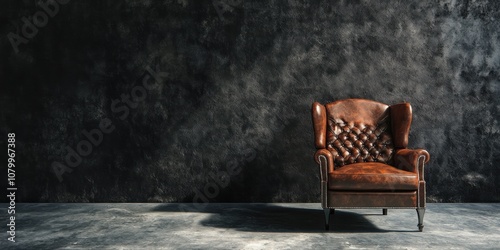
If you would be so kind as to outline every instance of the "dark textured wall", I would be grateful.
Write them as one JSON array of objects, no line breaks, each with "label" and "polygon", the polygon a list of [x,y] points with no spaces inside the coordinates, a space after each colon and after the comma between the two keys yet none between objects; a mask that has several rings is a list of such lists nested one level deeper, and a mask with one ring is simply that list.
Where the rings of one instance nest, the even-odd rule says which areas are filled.
[{"label": "dark textured wall", "polygon": [[[406,101],[413,104],[414,117],[409,146],[427,148],[432,158],[426,168],[427,192],[429,202],[500,202],[500,99],[500,1],[453,1],[239,1],[235,0],[199,1],[60,1],[59,9],[50,6],[46,21],[39,12],[44,9],[34,1],[20,1],[3,1],[0,14],[1,147],[6,149],[7,132],[16,132],[16,179],[18,202],[129,202],[142,201],[167,202],[319,202],[319,172],[313,160],[314,149],[310,108],[313,101],[327,102],[350,97],[373,99],[390,104]],[[94,134],[92,145],[83,130]],[[71,156],[72,150],[79,151],[85,155]],[[37,26],[26,27],[34,17]],[[6,175],[0,178],[6,186]]]}]

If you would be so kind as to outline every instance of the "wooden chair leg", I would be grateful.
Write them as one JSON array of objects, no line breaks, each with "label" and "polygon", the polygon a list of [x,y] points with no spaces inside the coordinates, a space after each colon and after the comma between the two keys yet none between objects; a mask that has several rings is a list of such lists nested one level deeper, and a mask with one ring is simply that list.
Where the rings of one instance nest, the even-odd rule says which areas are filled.
[{"label": "wooden chair leg", "polygon": [[329,229],[329,225],[330,213],[330,209],[328,208],[324,208],[325,220],[325,230],[328,231]]},{"label": "wooden chair leg", "polygon": [[425,208],[417,208],[416,211],[417,209],[418,221],[419,221],[418,224],[419,231],[422,232],[423,230],[424,225],[423,224],[423,220],[425,212]]},{"label": "wooden chair leg", "polygon": [[387,209],[383,209],[383,215],[387,215]]}]

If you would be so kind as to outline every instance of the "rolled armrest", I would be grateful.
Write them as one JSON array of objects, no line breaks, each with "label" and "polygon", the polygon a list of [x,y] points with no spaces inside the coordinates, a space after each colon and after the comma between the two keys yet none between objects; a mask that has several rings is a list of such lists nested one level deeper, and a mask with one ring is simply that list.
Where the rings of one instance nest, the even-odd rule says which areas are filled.
[{"label": "rolled armrest", "polygon": [[424,163],[427,163],[429,161],[430,157],[429,153],[423,149],[401,149],[396,152],[394,159],[394,163],[395,167],[404,170],[412,172],[419,174],[419,179],[424,181]]},{"label": "rolled armrest", "polygon": [[316,151],[315,157],[314,157],[316,162],[320,165],[321,176],[321,180],[323,181],[327,181],[327,174],[334,171],[334,166],[333,157],[331,153],[331,152],[326,149],[320,149]]}]

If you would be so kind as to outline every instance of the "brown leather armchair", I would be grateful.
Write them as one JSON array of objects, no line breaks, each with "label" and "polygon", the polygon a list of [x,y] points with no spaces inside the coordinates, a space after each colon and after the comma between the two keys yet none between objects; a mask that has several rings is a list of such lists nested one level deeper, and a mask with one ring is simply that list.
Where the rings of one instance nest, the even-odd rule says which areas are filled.
[{"label": "brown leather armchair", "polygon": [[407,149],[409,132],[412,119],[412,110],[409,103],[403,103],[389,106],[385,104],[365,99],[345,99],[322,105],[315,101],[312,106],[312,116],[316,148],[315,161],[320,165],[321,191],[321,203],[325,213],[325,229],[329,230],[329,218],[336,208],[382,208],[385,216],[388,208],[412,208],[417,210],[419,231],[423,230],[423,220],[426,203],[426,192],[424,176],[424,164],[429,161],[429,153],[422,149]]}]

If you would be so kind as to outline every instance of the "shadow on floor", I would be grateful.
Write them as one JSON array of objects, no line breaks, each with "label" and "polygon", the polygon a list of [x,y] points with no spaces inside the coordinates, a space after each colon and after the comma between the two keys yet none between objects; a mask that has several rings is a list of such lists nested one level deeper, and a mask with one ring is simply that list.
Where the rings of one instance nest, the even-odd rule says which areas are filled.
[{"label": "shadow on floor", "polygon": [[[298,232],[302,233],[309,232],[313,233],[324,232],[324,215],[322,209],[298,208],[268,204],[229,204],[211,204],[203,209],[194,209],[194,205],[190,207],[186,204],[163,204],[156,207],[151,211],[160,212],[193,212],[210,214],[210,216],[200,221],[199,224],[206,227],[225,228],[231,228],[239,231],[260,232]],[[363,214],[356,212],[338,210],[330,217],[330,232],[351,233],[370,233],[393,232],[412,232],[418,230],[410,230],[406,231],[381,229],[368,220],[368,217],[375,216],[385,216],[381,214]]]}]

